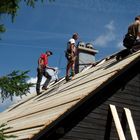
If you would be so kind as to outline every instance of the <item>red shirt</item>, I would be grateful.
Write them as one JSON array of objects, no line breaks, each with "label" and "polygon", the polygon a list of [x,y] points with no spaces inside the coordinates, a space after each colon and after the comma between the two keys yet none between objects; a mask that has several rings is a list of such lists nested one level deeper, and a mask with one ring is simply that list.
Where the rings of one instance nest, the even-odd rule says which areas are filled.
[{"label": "red shirt", "polygon": [[[41,59],[39,59],[39,62],[38,62],[41,67],[45,68],[48,65],[48,56],[46,54],[41,54],[41,56],[40,57]],[[43,60],[43,61],[42,60]],[[41,63],[42,62],[42,63]]]}]

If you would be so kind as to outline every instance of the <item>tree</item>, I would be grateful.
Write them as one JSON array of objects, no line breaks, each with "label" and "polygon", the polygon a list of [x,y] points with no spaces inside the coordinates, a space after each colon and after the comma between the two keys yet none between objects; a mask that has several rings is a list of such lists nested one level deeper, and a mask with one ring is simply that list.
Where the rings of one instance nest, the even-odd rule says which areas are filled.
[{"label": "tree", "polygon": [[[0,99],[1,97],[3,102],[6,98],[11,98],[12,101],[14,95],[15,96],[20,96],[25,95],[29,92],[30,87],[31,87],[35,84],[29,83],[27,83],[27,78],[29,78],[29,76],[27,76],[27,73],[30,71],[13,71],[13,72],[5,76],[0,77]],[[10,15],[11,17],[11,21],[13,22],[17,13],[20,8],[20,2],[23,0],[0,0],[0,19],[1,19],[3,15]],[[3,131],[9,129],[9,127],[4,127],[7,125],[5,124],[0,124],[0,140],[6,140],[8,138],[14,138],[14,136],[10,135],[11,136],[6,136]],[[35,4],[38,0],[24,0],[24,1],[26,5],[34,8]],[[2,33],[6,31],[6,29],[3,23],[2,24],[0,20],[0,33]],[[41,0],[42,3],[45,0]],[[53,0],[48,0],[51,1],[55,1]]]},{"label": "tree", "polygon": [[16,138],[16,136],[10,135],[6,135],[5,136],[4,131],[10,129],[12,127],[7,127],[6,124],[0,124],[0,140],[7,140],[9,138]]},{"label": "tree", "polygon": [[[1,19],[3,15],[7,14],[11,16],[12,22],[13,22],[15,15],[16,15],[19,8],[19,3],[20,5],[21,0],[0,0],[0,19]],[[23,0],[27,3],[26,4],[31,6],[34,7],[34,4],[35,0]],[[5,30],[4,24],[0,23],[0,32],[5,32],[6,28]]]},{"label": "tree", "polygon": [[32,83],[27,83],[27,78],[29,78],[29,76],[27,76],[28,71],[13,71],[13,72],[5,76],[1,77],[0,78],[0,88],[1,98],[3,102],[6,98],[10,98],[12,101],[13,97],[14,96],[18,96],[22,97],[22,95],[25,95],[30,92],[30,87],[34,86],[34,84]]},{"label": "tree", "polygon": [[[1,20],[2,16],[6,14],[11,16],[12,22],[13,22],[18,10],[20,9],[20,2],[23,0],[0,0],[0,18]],[[35,4],[38,0],[24,0],[24,1],[26,5],[34,8]],[[4,32],[6,31],[6,27],[5,29],[4,24],[0,23],[0,33]],[[39,0],[42,2],[45,0]],[[53,0],[48,0],[51,1],[55,1]]]},{"label": "tree", "polygon": [[[0,78],[0,91],[1,95],[0,96],[2,99],[3,102],[6,98],[11,98],[12,101],[13,97],[14,96],[19,96],[26,95],[26,94],[31,91],[29,91],[30,87],[31,87],[35,84],[31,83],[27,83],[26,81],[28,77],[29,78],[27,75],[28,71],[23,72],[21,71],[13,71],[13,72],[5,76],[1,77]],[[1,124],[0,122],[0,140],[7,140],[9,138],[14,138],[16,137],[12,135],[8,135],[8,136],[4,134],[4,131],[8,129],[10,129],[10,127],[6,127],[6,124]]]},{"label": "tree", "polygon": [[[31,86],[33,86],[33,84],[31,83],[27,83],[26,80],[28,77],[27,75],[28,71],[13,71],[12,73],[2,77],[0,77],[0,96],[2,99],[3,102],[5,99],[10,97],[12,101],[13,96],[20,96],[24,95],[28,93]],[[0,0],[0,20],[4,14],[12,16],[11,17],[11,21],[13,22],[18,10],[20,9],[20,2],[23,0]],[[24,1],[26,5],[34,8],[35,4],[38,0],[24,0]],[[5,32],[6,28],[5,30],[4,24],[0,23],[0,33]],[[45,0],[39,0],[42,2]],[[55,1],[53,0],[48,0],[51,1]]]}]

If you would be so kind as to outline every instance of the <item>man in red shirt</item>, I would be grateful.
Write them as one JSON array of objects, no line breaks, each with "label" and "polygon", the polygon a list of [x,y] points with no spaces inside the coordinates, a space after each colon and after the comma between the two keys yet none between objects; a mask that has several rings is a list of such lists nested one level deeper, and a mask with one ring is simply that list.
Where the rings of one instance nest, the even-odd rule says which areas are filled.
[{"label": "man in red shirt", "polygon": [[55,69],[51,67],[48,66],[48,57],[52,55],[52,52],[50,51],[46,51],[46,53],[42,54],[41,55],[39,59],[38,60],[37,76],[37,78],[36,91],[38,96],[40,93],[40,84],[42,80],[42,77],[45,76],[47,78],[44,84],[43,85],[42,89],[45,90],[46,90],[49,83],[52,77],[51,76],[47,71],[46,73],[46,69],[51,69],[55,71]]}]

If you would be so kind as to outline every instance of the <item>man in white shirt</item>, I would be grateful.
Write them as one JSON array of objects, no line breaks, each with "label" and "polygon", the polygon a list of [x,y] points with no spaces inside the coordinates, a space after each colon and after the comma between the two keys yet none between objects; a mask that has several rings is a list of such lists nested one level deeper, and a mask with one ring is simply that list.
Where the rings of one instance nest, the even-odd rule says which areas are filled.
[{"label": "man in white shirt", "polygon": [[69,46],[67,46],[66,57],[68,61],[66,71],[66,81],[70,80],[69,79],[70,70],[71,70],[72,76],[73,78],[75,74],[74,67],[75,67],[76,53],[76,41],[78,38],[78,33],[74,33],[71,39],[69,40],[67,45]]}]

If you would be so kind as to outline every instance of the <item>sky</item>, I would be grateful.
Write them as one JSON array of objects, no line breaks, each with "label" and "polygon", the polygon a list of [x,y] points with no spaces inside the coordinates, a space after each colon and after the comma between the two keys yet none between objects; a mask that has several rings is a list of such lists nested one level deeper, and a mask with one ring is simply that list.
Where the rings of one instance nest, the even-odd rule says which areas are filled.
[{"label": "sky", "polygon": [[[30,78],[28,80],[32,82],[36,82],[36,75],[37,61],[40,54],[46,52],[46,50],[50,50],[54,53],[49,59],[49,66],[57,67],[59,71],[59,77],[65,76],[66,60],[64,53],[67,46],[67,42],[75,31],[79,34],[79,40],[77,41],[82,41],[86,43],[93,43],[94,48],[100,52],[95,56],[97,61],[122,49],[123,49],[122,41],[124,36],[127,31],[128,26],[134,21],[135,16],[140,15],[140,7],[139,0],[56,0],[53,2],[47,2],[44,0],[44,3],[38,2],[36,3],[35,8],[27,7],[24,2],[21,2],[19,10],[15,19],[14,23],[11,22],[11,17],[4,15],[1,20],[3,24],[4,23],[7,30],[6,32],[0,35],[1,38],[0,43],[0,76],[8,74],[14,70],[30,70],[29,74]],[[2,105],[0,102],[0,111],[6,108],[10,103],[8,99]]]}]

